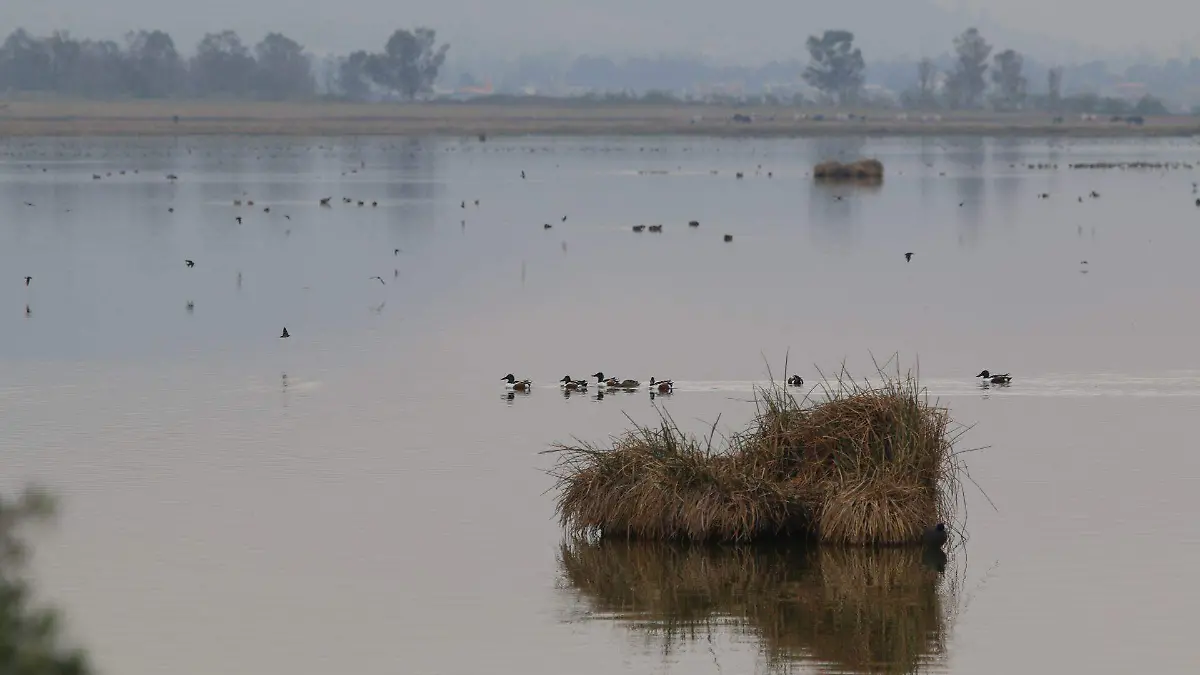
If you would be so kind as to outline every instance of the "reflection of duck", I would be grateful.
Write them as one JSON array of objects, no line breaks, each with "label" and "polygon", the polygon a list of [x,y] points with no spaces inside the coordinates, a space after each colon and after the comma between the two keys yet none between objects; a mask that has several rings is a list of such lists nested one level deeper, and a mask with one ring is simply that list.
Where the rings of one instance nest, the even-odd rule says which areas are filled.
[{"label": "reflection of duck", "polygon": [[571,539],[561,545],[559,559],[561,577],[586,605],[589,615],[619,622],[631,631],[648,630],[669,649],[688,647],[690,641],[706,641],[714,630],[732,630],[756,643],[770,658],[842,672],[916,672],[943,658],[952,615],[942,611],[945,603],[954,604],[953,589],[940,586],[937,562],[920,547],[873,549],[792,546],[776,544],[718,547],[626,540],[619,537],[596,540]]}]

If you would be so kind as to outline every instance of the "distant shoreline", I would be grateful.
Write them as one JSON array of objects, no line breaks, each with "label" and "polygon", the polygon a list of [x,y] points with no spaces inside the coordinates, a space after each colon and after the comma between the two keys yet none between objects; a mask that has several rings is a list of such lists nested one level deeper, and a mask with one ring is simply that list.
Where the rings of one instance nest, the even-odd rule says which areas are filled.
[{"label": "distant shoreline", "polygon": [[[448,137],[561,136],[689,136],[771,138],[850,136],[995,136],[1131,138],[1142,137],[1182,137],[1200,134],[1200,116],[1170,116],[1147,118],[1144,125],[1110,122],[1107,117],[1085,121],[1073,115],[1056,124],[1050,114],[945,113],[938,119],[921,120],[921,114],[865,110],[866,120],[839,120],[827,111],[824,120],[797,117],[798,109],[786,107],[738,107],[671,104],[626,104],[541,100],[535,103],[440,103],[418,104],[286,103],[170,101],[102,102],[41,102],[0,100],[0,137],[285,135],[290,136],[439,136]],[[733,122],[734,114],[752,116],[752,122]]]}]

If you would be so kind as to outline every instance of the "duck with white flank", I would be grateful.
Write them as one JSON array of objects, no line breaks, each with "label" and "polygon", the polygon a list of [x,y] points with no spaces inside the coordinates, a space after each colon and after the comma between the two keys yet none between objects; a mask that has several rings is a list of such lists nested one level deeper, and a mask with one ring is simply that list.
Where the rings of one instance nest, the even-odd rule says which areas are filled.
[{"label": "duck with white flank", "polygon": [[668,394],[673,392],[673,381],[671,380],[658,381],[652,376],[649,381],[649,387],[652,392],[656,391],[657,393],[664,394]]},{"label": "duck with white flank", "polygon": [[794,375],[788,378],[787,382],[788,386],[799,387],[803,386],[804,382],[803,378],[799,375]]},{"label": "duck with white flank", "polygon": [[641,383],[639,381],[630,379],[620,380],[614,377],[609,378],[605,378],[603,372],[598,372],[592,376],[597,379],[600,388],[606,388],[634,389],[639,387]]},{"label": "duck with white flank", "polygon": [[994,384],[1010,384],[1012,377],[1008,374],[991,374],[988,370],[984,370],[976,376]]},{"label": "duck with white flank", "polygon": [[568,391],[586,390],[588,383],[586,380],[574,380],[568,375],[560,379],[560,386]]},{"label": "duck with white flank", "polygon": [[528,392],[531,387],[531,380],[524,380],[518,381],[514,375],[511,373],[501,379],[506,382],[506,389],[522,392]]}]

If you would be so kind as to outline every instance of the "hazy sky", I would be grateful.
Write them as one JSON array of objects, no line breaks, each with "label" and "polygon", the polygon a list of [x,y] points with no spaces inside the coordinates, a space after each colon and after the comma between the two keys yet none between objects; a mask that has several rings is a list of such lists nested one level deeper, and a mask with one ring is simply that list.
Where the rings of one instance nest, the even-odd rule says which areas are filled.
[{"label": "hazy sky", "polygon": [[434,27],[452,46],[452,54],[467,60],[558,50],[573,52],[706,54],[720,60],[753,61],[801,56],[805,35],[833,26],[854,29],[867,56],[934,55],[945,50],[950,36],[975,22],[996,45],[1026,50],[1057,59],[1088,55],[1073,46],[1122,51],[1145,47],[1160,55],[1200,52],[1200,3],[1177,0],[1096,3],[1092,0],[412,0],[103,0],[0,0],[0,33],[22,26],[38,34],[62,27],[79,36],[117,38],[130,28],[161,28],[173,34],[182,52],[190,52],[204,32],[234,27],[250,43],[269,30],[283,31],[317,52],[379,46],[393,28],[424,24]]}]

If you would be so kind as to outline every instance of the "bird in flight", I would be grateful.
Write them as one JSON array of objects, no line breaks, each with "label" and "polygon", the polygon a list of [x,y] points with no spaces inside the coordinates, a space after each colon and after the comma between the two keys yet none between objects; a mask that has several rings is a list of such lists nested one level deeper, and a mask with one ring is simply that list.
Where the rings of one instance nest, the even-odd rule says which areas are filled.
[{"label": "bird in flight", "polygon": [[281,340],[283,338],[289,338],[290,336],[288,331],[286,327],[284,327],[280,336]]},{"label": "bird in flight", "polygon": [[381,276],[373,276],[369,278],[370,279],[379,280],[382,285],[387,285]]},{"label": "bird in flight", "polygon": [[238,224],[242,224],[242,217],[240,216],[238,216],[234,218]]},{"label": "bird in flight", "polygon": [[31,284],[32,276],[26,276],[25,279],[25,284],[27,287]]},{"label": "bird in flight", "polygon": [[186,262],[185,263],[188,268],[192,268],[196,265],[195,264],[193,260],[188,259],[184,261]]},{"label": "bird in flight", "polygon": [[905,255],[906,262],[911,261],[911,259],[914,254],[913,252],[906,252]]}]

